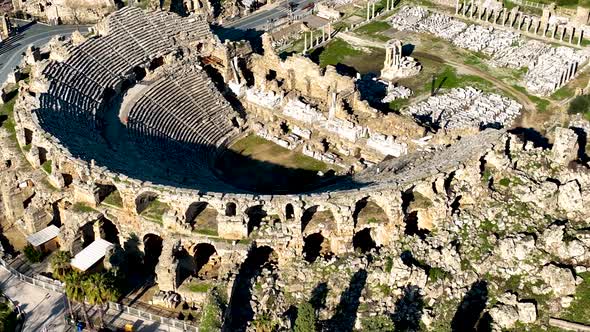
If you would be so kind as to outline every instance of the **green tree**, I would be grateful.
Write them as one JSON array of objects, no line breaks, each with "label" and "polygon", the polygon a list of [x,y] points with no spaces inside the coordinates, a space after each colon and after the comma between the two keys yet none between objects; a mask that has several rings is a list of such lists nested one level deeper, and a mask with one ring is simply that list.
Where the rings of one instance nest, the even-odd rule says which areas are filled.
[{"label": "green tree", "polygon": [[116,285],[114,278],[110,273],[94,273],[84,280],[83,285],[87,300],[90,304],[98,306],[100,323],[101,327],[104,327],[104,305],[110,301],[115,301],[120,297],[120,292]]},{"label": "green tree", "polygon": [[70,264],[72,256],[71,256],[70,252],[66,251],[58,251],[52,255],[50,263],[51,264],[52,274],[54,278],[63,282],[66,276],[71,270],[71,266]]},{"label": "green tree", "polygon": [[308,302],[304,302],[298,306],[297,311],[297,317],[295,323],[294,332],[311,332],[316,331],[316,320],[315,311],[312,305]]},{"label": "green tree", "polygon": [[[66,277],[72,270],[70,262],[71,262],[71,256],[70,252],[64,251],[57,251],[51,258],[50,263],[53,277],[63,282],[65,281]],[[72,307],[70,298],[66,294],[66,298],[69,312],[70,316],[74,316],[73,315]]]},{"label": "green tree", "polygon": [[393,332],[395,329],[394,324],[390,318],[384,315],[378,315],[371,317],[367,317],[361,320],[362,327],[362,331],[367,332]]},{"label": "green tree", "polygon": [[5,332],[11,332],[15,331],[17,323],[17,315],[12,306],[7,303],[0,303],[0,331]]},{"label": "green tree", "polygon": [[85,301],[86,299],[86,295],[84,286],[84,282],[85,278],[82,274],[72,269],[65,277],[65,291],[67,298],[68,298],[81,304],[82,306],[84,319],[87,327],[90,328],[90,321],[89,321],[87,309]]},{"label": "green tree", "polygon": [[42,252],[36,249],[31,245],[30,244],[25,247],[23,251],[25,256],[29,262],[33,263],[37,263],[42,261],[43,256]]}]

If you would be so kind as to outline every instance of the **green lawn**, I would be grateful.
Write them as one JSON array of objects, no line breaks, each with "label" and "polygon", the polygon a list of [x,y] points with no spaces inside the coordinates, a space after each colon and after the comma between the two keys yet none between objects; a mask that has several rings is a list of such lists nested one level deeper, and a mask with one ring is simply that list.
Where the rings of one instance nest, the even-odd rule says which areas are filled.
[{"label": "green lawn", "polygon": [[328,65],[336,65],[342,62],[346,57],[353,56],[358,56],[363,54],[363,52],[354,48],[349,44],[341,39],[337,38],[331,42],[327,45],[319,57],[320,66],[325,67]]}]

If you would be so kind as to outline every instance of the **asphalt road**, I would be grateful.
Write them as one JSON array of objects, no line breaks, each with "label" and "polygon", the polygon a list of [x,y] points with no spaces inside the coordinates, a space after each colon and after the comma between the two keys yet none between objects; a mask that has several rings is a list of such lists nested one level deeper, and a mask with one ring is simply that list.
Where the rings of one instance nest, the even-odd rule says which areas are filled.
[{"label": "asphalt road", "polygon": [[31,45],[40,46],[48,42],[53,37],[57,35],[68,35],[77,30],[84,32],[88,31],[86,26],[69,26],[65,25],[57,26],[49,26],[42,24],[14,20],[20,27],[20,32],[6,40],[0,43],[0,83],[5,81],[7,76],[19,63],[27,47]]},{"label": "asphalt road", "polygon": [[[241,30],[255,29],[256,30],[265,30],[268,22],[274,20],[285,17],[289,14],[289,1],[283,0],[274,5],[270,5],[270,9],[265,9],[263,8],[254,13],[242,18],[224,25],[227,28],[233,28]],[[297,6],[292,14],[295,16],[300,15],[309,10],[308,5],[315,2],[315,0],[292,0],[291,2]]]}]

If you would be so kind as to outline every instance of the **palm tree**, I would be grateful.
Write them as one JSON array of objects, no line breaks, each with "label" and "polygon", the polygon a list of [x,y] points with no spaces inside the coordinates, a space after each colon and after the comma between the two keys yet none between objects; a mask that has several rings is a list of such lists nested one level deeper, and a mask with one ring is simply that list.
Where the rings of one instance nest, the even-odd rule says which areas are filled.
[{"label": "palm tree", "polygon": [[65,277],[65,292],[67,297],[72,300],[78,302],[82,304],[83,313],[85,322],[87,327],[90,328],[90,324],[87,311],[86,304],[85,305],[86,295],[84,285],[84,276],[75,270],[71,270]]},{"label": "palm tree", "polygon": [[[71,262],[71,256],[70,252],[66,251],[57,251],[52,257],[50,262],[53,276],[55,278],[62,282],[64,282],[67,275],[70,273],[71,269],[70,260]],[[66,295],[65,297],[66,299],[69,311],[71,317],[73,317],[73,313],[70,298]]]},{"label": "palm tree", "polygon": [[70,260],[71,262],[71,256],[70,252],[66,251],[59,251],[52,255],[51,262],[50,260],[52,272],[53,277],[63,282],[66,276],[71,269]]},{"label": "palm tree", "polygon": [[110,273],[96,273],[91,275],[85,280],[83,284],[88,302],[93,305],[97,305],[99,309],[99,315],[101,327],[104,327],[104,304],[110,301],[116,301],[120,295],[120,293],[115,283],[114,278]]}]

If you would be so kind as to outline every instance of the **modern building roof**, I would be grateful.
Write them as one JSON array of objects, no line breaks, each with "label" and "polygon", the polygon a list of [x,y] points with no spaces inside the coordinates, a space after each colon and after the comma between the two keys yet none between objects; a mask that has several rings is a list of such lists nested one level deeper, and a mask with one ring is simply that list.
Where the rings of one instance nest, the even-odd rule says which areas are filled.
[{"label": "modern building roof", "polygon": [[86,271],[104,257],[108,249],[113,248],[113,244],[105,240],[99,238],[93,242],[77,254],[71,261],[71,265],[75,268],[81,271]]},{"label": "modern building roof", "polygon": [[51,240],[55,238],[59,235],[59,228],[54,225],[50,225],[40,231],[30,235],[27,237],[27,241],[33,246],[38,246]]}]

